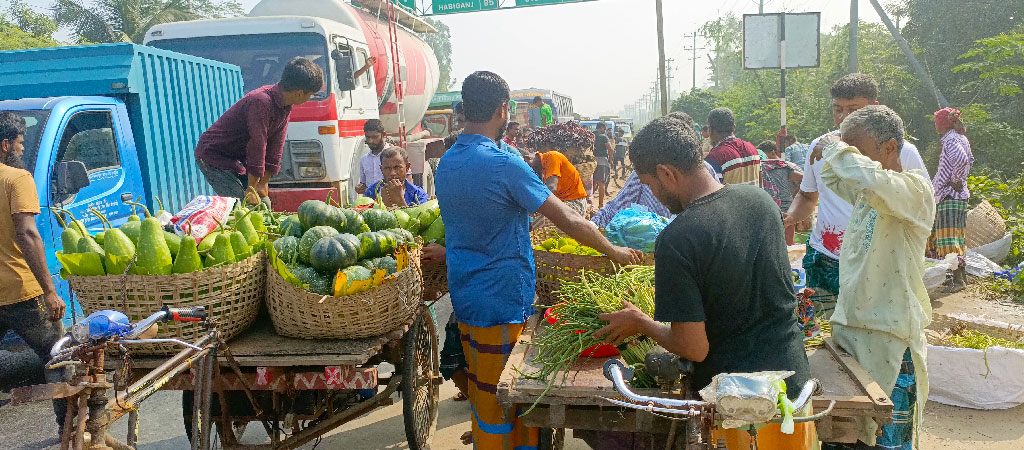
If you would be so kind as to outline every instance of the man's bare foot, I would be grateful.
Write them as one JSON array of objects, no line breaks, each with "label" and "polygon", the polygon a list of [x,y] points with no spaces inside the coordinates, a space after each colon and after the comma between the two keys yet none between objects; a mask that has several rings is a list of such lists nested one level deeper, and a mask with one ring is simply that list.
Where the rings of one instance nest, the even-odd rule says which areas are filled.
[{"label": "man's bare foot", "polygon": [[472,431],[466,431],[460,438],[464,446],[465,445],[469,445],[473,443],[473,440]]},{"label": "man's bare foot", "polygon": [[462,392],[458,392],[453,398],[453,401],[457,402],[461,402],[469,400],[466,394]]}]

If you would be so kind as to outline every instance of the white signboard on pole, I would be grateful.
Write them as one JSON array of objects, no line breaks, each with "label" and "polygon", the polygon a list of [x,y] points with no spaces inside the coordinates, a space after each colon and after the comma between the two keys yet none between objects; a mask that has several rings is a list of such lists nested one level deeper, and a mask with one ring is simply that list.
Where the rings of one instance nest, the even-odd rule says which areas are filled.
[{"label": "white signboard on pole", "polygon": [[[814,68],[820,66],[820,11],[809,13],[787,13],[745,14],[743,18],[743,69],[781,69]],[[783,66],[782,52],[786,53]],[[786,46],[779,45],[784,41]]]}]

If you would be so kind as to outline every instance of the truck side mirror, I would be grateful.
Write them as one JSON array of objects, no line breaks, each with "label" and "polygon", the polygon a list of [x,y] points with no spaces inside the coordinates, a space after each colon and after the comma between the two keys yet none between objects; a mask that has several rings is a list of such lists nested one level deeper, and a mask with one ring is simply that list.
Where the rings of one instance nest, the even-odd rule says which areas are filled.
[{"label": "truck side mirror", "polygon": [[80,161],[62,161],[55,167],[55,193],[57,198],[65,198],[77,194],[81,189],[90,185],[90,182],[85,164]]},{"label": "truck side mirror", "polygon": [[351,54],[344,54],[338,50],[334,50],[332,54],[339,87],[341,91],[351,91],[356,88],[356,84],[354,76],[354,60]]}]

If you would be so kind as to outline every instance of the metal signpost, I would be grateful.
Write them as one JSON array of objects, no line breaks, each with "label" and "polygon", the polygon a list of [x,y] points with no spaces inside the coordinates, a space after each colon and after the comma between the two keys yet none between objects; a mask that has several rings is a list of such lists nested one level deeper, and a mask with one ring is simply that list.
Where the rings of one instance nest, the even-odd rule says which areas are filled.
[{"label": "metal signpost", "polygon": [[743,51],[743,68],[748,70],[767,69],[779,69],[781,73],[780,99],[781,113],[781,127],[786,128],[786,68],[814,68],[820,66],[820,11],[809,13],[784,13],[744,14]]}]

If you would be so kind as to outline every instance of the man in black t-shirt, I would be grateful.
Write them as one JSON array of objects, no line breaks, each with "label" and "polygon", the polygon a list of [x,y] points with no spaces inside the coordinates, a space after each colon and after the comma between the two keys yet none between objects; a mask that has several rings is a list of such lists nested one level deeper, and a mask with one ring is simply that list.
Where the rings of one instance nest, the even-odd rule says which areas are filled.
[{"label": "man in black t-shirt", "polygon": [[720,185],[704,168],[699,138],[676,118],[664,117],[654,120],[636,135],[629,148],[630,158],[640,179],[671,212],[678,215],[658,237],[655,252],[655,315],[653,319],[628,303],[622,311],[600,316],[610,324],[596,333],[615,345],[628,337],[641,333],[651,337],[667,350],[696,363],[691,385],[696,389],[704,388],[718,373],[790,370],[797,373],[786,380],[793,397],[809,377],[809,369],[795,312],[796,305],[782,222],[777,205],[766,192],[756,186]]},{"label": "man in black t-shirt", "polygon": [[617,128],[615,137],[614,152],[612,163],[612,168],[613,172],[617,172],[617,176],[621,178],[625,175],[625,157],[628,145],[628,143],[624,137],[624,130],[621,128]]}]

